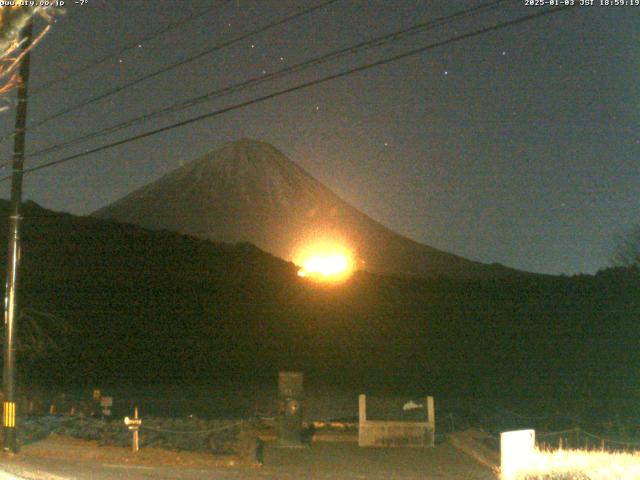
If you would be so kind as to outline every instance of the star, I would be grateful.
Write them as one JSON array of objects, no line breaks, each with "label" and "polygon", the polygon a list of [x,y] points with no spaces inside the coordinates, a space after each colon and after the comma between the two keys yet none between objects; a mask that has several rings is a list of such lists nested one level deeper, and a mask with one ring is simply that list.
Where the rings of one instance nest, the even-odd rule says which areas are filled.
[{"label": "star", "polygon": [[390,145],[389,144],[388,142],[384,142],[384,146],[386,147]]},{"label": "star", "polygon": [[448,73],[448,70],[445,70],[444,73],[445,76],[448,75],[449,71]]},{"label": "star", "polygon": [[315,108],[316,111],[319,111],[320,107],[319,105],[316,105]]},{"label": "star", "polygon": [[254,49],[255,48],[255,44],[251,44],[251,48]]},{"label": "star", "polygon": [[123,59],[119,59],[118,61],[119,63],[123,63]]},{"label": "star", "polygon": [[502,51],[501,55],[502,53],[502,56],[504,56],[506,55],[506,51]]},{"label": "star", "polygon": [[137,44],[139,45],[136,47],[141,48],[143,47],[142,44]]},{"label": "star", "polygon": [[284,57],[281,57],[279,58],[280,62],[284,62]]}]

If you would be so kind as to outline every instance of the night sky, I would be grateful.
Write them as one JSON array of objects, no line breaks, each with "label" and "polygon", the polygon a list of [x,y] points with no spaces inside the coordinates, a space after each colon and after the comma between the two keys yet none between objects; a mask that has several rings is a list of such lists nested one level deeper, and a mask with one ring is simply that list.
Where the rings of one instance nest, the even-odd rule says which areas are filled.
[{"label": "night sky", "polygon": [[[405,59],[299,91],[30,174],[25,179],[25,197],[54,210],[86,215],[227,142],[246,137],[270,142],[348,202],[390,228],[417,241],[481,262],[498,262],[516,268],[545,273],[591,273],[608,266],[616,237],[640,221],[640,81],[640,6],[608,7],[578,7],[427,51]],[[215,1],[89,0],[83,7],[67,1],[68,8],[32,55],[31,90],[125,46],[135,47],[31,97],[28,108],[32,122],[279,19],[318,4],[323,0],[236,0],[214,9]],[[486,2],[406,0],[339,0],[326,7],[201,58],[29,131],[26,144],[31,152],[256,76],[265,75],[319,55]],[[545,10],[517,0],[468,18],[201,104],[64,150],[26,160],[30,167],[331,74],[504,21]],[[13,94],[1,100],[0,136],[13,131]],[[151,40],[140,40],[191,14],[197,18]],[[4,141],[2,153],[9,159],[12,142]],[[3,182],[0,193],[8,199],[9,182]]]}]

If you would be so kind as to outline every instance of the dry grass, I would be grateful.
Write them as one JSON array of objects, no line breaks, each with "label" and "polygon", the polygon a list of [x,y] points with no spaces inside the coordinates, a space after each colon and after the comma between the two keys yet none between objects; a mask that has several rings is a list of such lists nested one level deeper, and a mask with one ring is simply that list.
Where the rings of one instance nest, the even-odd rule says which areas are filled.
[{"label": "dry grass", "polygon": [[618,453],[602,451],[572,450],[558,450],[552,451],[536,450],[527,468],[518,471],[516,475],[500,477],[506,480],[621,480],[629,480],[640,479],[640,452],[628,453]]}]

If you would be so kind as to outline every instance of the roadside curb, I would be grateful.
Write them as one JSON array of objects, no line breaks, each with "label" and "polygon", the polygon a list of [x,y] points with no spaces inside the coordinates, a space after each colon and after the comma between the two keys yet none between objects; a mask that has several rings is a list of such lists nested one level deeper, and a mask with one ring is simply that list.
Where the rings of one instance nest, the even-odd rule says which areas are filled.
[{"label": "roadside curb", "polygon": [[447,441],[455,448],[473,458],[479,463],[495,472],[499,471],[500,459],[500,453],[486,446],[483,441],[491,438],[489,434],[481,430],[472,429],[459,432],[452,433],[447,436]]}]

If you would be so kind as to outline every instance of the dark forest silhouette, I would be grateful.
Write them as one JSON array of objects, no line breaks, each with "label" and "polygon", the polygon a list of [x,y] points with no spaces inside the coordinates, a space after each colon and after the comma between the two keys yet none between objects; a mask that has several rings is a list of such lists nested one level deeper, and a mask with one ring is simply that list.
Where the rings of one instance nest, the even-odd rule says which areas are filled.
[{"label": "dark forest silhouette", "polygon": [[[302,369],[308,378],[329,382],[367,385],[378,388],[472,395],[629,395],[637,391],[640,368],[636,345],[640,334],[640,277],[635,269],[617,268],[605,270],[594,276],[538,276],[473,280],[404,278],[359,272],[343,285],[321,286],[297,277],[297,268],[248,244],[223,245],[168,232],[154,232],[133,226],[51,212],[29,202],[24,208],[23,263],[20,300],[22,307],[61,319],[63,329],[53,321],[47,322],[47,336],[58,346],[46,355],[22,355],[18,361],[23,382],[75,385],[138,383],[214,383],[232,379],[249,382],[273,378],[279,369]],[[2,202],[0,222],[6,220],[7,204]],[[0,241],[7,243],[4,229]]]}]

